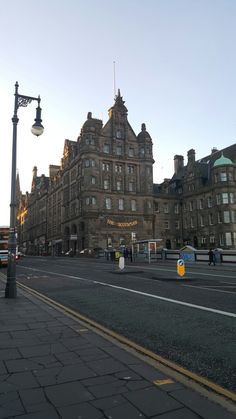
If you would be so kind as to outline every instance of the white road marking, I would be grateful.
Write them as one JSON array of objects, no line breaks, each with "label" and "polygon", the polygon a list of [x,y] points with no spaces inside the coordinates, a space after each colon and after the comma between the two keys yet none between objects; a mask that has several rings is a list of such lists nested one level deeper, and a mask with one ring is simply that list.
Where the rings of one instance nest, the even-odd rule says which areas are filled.
[{"label": "white road marking", "polygon": [[127,288],[102,282],[76,276],[73,276],[64,274],[60,274],[56,272],[53,272],[41,270],[38,269],[25,267],[25,269],[42,272],[54,275],[61,276],[69,278],[76,279],[93,283],[120,290],[152,298],[184,306],[196,309],[226,316],[236,318],[236,314],[235,313],[227,312],[207,307],[199,305],[193,304],[178,300],[176,300],[160,296],[139,291],[132,289]]},{"label": "white road marking", "polygon": [[194,288],[207,290],[209,291],[225,293],[232,294],[236,294],[236,292],[228,291],[224,290],[214,289],[214,286],[197,286],[186,284],[181,284],[183,285],[181,286]]}]

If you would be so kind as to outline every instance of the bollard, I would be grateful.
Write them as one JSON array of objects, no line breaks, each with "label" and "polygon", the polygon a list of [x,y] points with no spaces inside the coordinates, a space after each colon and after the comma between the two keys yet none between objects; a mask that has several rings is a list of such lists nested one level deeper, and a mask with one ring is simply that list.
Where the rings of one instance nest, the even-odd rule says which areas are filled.
[{"label": "bollard", "polygon": [[183,277],[185,274],[185,264],[183,259],[179,259],[177,262],[177,272],[179,276]]}]

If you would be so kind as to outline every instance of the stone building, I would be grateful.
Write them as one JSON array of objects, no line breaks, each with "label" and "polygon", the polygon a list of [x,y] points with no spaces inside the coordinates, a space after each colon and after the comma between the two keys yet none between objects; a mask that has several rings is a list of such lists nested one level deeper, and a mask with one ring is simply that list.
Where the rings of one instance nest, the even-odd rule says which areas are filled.
[{"label": "stone building", "polygon": [[[122,245],[129,246],[134,239],[144,239],[152,237],[153,227],[153,165],[152,140],[143,123],[140,133],[136,136],[127,118],[127,110],[119,91],[114,104],[109,110],[109,118],[105,126],[100,119],[93,118],[90,111],[76,141],[65,140],[63,155],[60,166],[49,166],[49,179],[42,175],[47,183],[47,191],[35,172],[33,177],[32,189],[28,199],[27,210],[26,229],[28,233],[28,241],[35,246],[36,251],[39,243],[44,243],[44,250],[58,254],[72,249],[75,255],[84,248],[105,248],[110,247],[117,248]],[[25,248],[29,248],[29,244],[24,243]],[[40,209],[46,211],[40,213]]]},{"label": "stone building", "polygon": [[213,147],[211,154],[199,160],[195,160],[195,150],[192,149],[188,151],[188,160],[186,165],[184,165],[184,157],[180,155],[174,156],[174,176],[170,179],[166,179],[161,185],[154,185],[154,222],[155,230],[154,235],[163,238],[168,248],[179,248],[184,244],[190,244],[196,248],[202,248],[217,247],[227,249],[236,249],[236,198],[235,194],[236,190],[236,144],[219,151]]},{"label": "stone building", "polygon": [[53,254],[60,254],[71,249],[75,255],[85,248],[118,248],[122,246],[130,246],[133,240],[141,240],[153,238],[161,238],[165,247],[174,249],[179,248],[185,244],[190,244],[197,248],[219,247],[224,248],[236,248],[236,206],[235,202],[236,170],[236,144],[219,151],[215,147],[210,155],[199,160],[195,160],[195,150],[189,150],[186,166],[182,155],[175,155],[174,160],[174,173],[172,179],[166,179],[160,184],[153,184],[153,163],[152,140],[143,123],[140,134],[136,135],[128,121],[126,108],[119,90],[114,105],[109,110],[109,118],[105,125],[98,119],[92,117],[92,112],[88,114],[77,141],[65,140],[61,165],[49,165],[49,177],[37,175],[37,168],[33,168],[33,175],[31,193],[22,196],[18,212],[19,226],[19,241],[22,248],[30,253],[39,254],[45,252]]}]

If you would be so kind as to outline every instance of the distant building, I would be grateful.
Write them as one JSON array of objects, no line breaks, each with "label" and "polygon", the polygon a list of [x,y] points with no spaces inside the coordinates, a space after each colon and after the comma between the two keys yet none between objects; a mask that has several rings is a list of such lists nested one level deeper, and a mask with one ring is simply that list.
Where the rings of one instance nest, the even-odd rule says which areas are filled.
[{"label": "distant building", "polygon": [[188,160],[186,165],[184,165],[184,158],[180,155],[174,156],[174,174],[172,178],[164,181],[161,185],[154,185],[154,217],[155,235],[164,238],[167,248],[178,248],[185,244],[190,244],[196,248],[202,248],[217,247],[227,249],[236,249],[236,203],[235,199],[236,183],[236,144],[222,150],[212,149],[212,153],[208,156],[196,161],[195,158],[195,150],[191,149],[188,153]]},{"label": "distant building", "polygon": [[127,119],[128,112],[119,91],[114,104],[109,110],[109,118],[105,125],[98,119],[93,118],[90,111],[76,141],[65,140],[61,165],[49,165],[49,177],[37,175],[37,168],[34,166],[31,192],[21,196],[18,214],[18,238],[22,249],[32,254],[42,254],[46,252],[53,254],[60,254],[71,249],[75,255],[84,248],[117,248],[131,245],[132,241],[153,238],[162,238],[165,247],[175,249],[187,244],[200,248],[219,247],[229,249],[236,248],[236,227],[235,180],[236,144],[219,151],[215,147],[210,155],[199,160],[195,160],[195,150],[189,150],[187,164],[184,166],[184,158],[181,154],[174,157],[174,176],[170,179],[166,179],[160,184],[153,184],[153,163],[152,140],[143,123],[137,137]]}]

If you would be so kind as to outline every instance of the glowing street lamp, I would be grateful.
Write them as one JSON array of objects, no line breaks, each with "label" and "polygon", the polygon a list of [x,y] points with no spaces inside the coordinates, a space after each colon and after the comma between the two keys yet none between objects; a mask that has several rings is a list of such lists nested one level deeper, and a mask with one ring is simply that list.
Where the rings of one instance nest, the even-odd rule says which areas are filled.
[{"label": "glowing street lamp", "polygon": [[36,115],[35,122],[32,127],[31,131],[34,135],[38,136],[42,134],[44,130],[44,128],[42,124],[40,102],[40,95],[38,98],[22,95],[18,93],[18,82],[16,82],[15,87],[15,91],[14,114],[12,119],[13,125],[12,155],[11,189],[10,217],[10,228],[8,246],[8,257],[7,280],[5,291],[5,298],[16,298],[17,293],[16,286],[16,249],[17,245],[16,240],[16,167],[17,145],[17,125],[19,120],[17,115],[18,107],[27,107],[29,103],[36,100],[38,102],[38,106],[36,109]]}]

